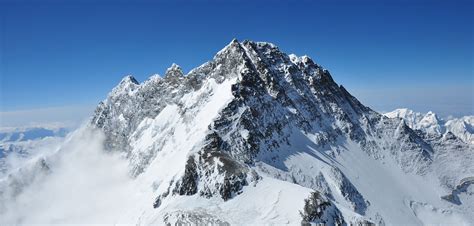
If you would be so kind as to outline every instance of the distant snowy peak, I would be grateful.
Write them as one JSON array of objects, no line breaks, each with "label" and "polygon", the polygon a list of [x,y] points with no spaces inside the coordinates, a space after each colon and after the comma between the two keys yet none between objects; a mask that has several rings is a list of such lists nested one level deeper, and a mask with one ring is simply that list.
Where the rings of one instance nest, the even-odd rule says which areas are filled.
[{"label": "distant snowy peak", "polygon": [[441,119],[434,113],[430,111],[425,114],[418,112],[405,108],[401,108],[384,114],[386,116],[390,118],[399,118],[403,119],[406,125],[415,130],[419,130],[430,135],[442,135],[448,132],[452,133],[463,141],[469,144],[474,144],[474,116],[466,116],[459,118],[454,118],[447,120]]},{"label": "distant snowy peak", "polygon": [[419,121],[421,121],[423,118],[423,114],[419,113],[420,112],[415,112],[409,109],[405,108],[400,108],[402,109],[397,109],[391,112],[385,113],[384,115],[390,118],[403,118],[407,126],[409,126],[411,128],[416,129],[417,126]]},{"label": "distant snowy peak", "polygon": [[406,125],[415,130],[421,130],[428,133],[433,134],[442,134],[443,131],[440,125],[441,121],[435,113],[431,112],[424,114],[410,110],[410,109],[403,108],[401,109],[397,109],[391,112],[385,113],[384,115],[390,118],[399,118],[403,119]]},{"label": "distant snowy peak", "polygon": [[444,125],[446,129],[446,130],[451,132],[461,139],[467,143],[474,144],[474,116],[464,116],[464,117],[452,119],[448,120]]}]

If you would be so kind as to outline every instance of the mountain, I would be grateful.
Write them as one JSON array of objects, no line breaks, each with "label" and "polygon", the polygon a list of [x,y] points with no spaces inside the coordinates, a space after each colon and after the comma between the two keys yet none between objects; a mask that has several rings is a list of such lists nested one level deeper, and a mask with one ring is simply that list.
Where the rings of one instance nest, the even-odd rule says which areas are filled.
[{"label": "mountain", "polygon": [[[323,223],[327,225],[345,225],[360,224],[395,225],[444,224],[467,225],[474,220],[473,207],[474,147],[448,132],[437,138],[413,130],[404,119],[386,117],[363,105],[342,86],[333,81],[331,73],[306,56],[287,55],[271,43],[233,40],[208,62],[192,70],[185,75],[180,67],[173,63],[163,77],[156,75],[141,83],[132,76],[126,76],[98,106],[88,125],[74,133],[70,140],[81,137],[81,148],[73,148],[76,154],[89,149],[95,137],[101,138],[101,145],[109,155],[118,155],[127,162],[126,167],[132,179],[118,186],[102,182],[118,175],[119,170],[106,170],[102,167],[108,163],[102,159],[89,161],[94,152],[88,151],[84,171],[94,171],[91,175],[78,177],[86,181],[103,174],[98,183],[105,187],[104,197],[91,195],[77,195],[82,190],[77,187],[74,195],[82,198],[74,202],[74,209],[93,210],[90,215],[74,212],[66,212],[59,218],[53,218],[41,211],[32,218],[30,209],[41,209],[42,200],[37,197],[49,195],[48,189],[32,192],[35,196],[21,195],[27,191],[14,192],[19,198],[9,198],[3,209],[4,222],[39,223],[94,223],[92,213],[101,213],[104,221],[110,223],[130,223],[143,225],[168,223],[221,224],[292,224]],[[70,178],[79,172],[66,167],[81,161],[82,157],[62,158],[57,156],[68,154],[67,144],[55,154],[42,158],[40,166],[30,167],[31,171],[45,172],[42,177]],[[64,198],[54,206],[49,198],[47,209],[65,210]],[[3,184],[3,188],[10,186],[18,176],[12,175]],[[23,183],[17,190],[28,190],[29,183]],[[56,197],[61,197],[62,190],[54,187]],[[21,206],[21,212],[8,210]],[[57,164],[64,158],[67,164]],[[26,200],[20,205],[15,200]],[[108,200],[114,204],[102,205]],[[84,190],[96,188],[95,184]],[[67,192],[66,199],[73,198]]]},{"label": "mountain", "polygon": [[384,115],[390,118],[399,118],[403,119],[408,126],[414,130],[419,130],[424,133],[436,136],[440,136],[447,132],[451,133],[463,141],[469,144],[474,144],[474,116],[466,116],[459,118],[451,118],[447,120],[438,117],[435,113],[431,112],[424,114],[417,112],[405,108],[403,109],[397,109],[391,112],[385,113]]}]

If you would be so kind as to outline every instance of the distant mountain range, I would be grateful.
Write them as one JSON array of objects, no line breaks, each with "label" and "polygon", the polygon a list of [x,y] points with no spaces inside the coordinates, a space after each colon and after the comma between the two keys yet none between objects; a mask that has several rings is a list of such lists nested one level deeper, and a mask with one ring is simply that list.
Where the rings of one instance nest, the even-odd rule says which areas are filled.
[{"label": "distant mountain range", "polygon": [[30,127],[0,128],[0,142],[4,143],[7,142],[14,142],[32,140],[48,137],[65,136],[68,131],[66,128],[60,127],[43,127],[40,126],[36,127]]},{"label": "distant mountain range", "polygon": [[384,115],[390,118],[399,118],[403,119],[408,126],[414,130],[420,130],[425,133],[430,135],[439,136],[445,133],[450,132],[463,141],[470,144],[474,144],[474,116],[466,116],[459,118],[451,118],[447,120],[441,118],[431,111],[425,114],[413,111],[409,109],[404,108],[402,109],[397,109],[391,112],[385,113]]}]

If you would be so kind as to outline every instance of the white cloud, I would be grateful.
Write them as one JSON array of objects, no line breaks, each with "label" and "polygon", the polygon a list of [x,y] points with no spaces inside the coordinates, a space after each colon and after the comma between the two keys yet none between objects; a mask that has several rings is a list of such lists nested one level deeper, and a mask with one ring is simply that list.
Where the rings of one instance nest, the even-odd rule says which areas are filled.
[{"label": "white cloud", "polygon": [[[46,176],[33,176],[20,178],[40,178],[32,180],[19,195],[13,196],[6,191],[11,190],[11,185],[0,182],[0,199],[5,209],[0,208],[0,225],[19,224],[44,224],[79,223],[85,224],[110,223],[115,222],[121,211],[125,210],[129,204],[136,203],[132,185],[128,172],[127,161],[117,154],[106,152],[103,148],[103,136],[100,132],[85,128],[81,128],[67,138],[58,150],[51,150],[50,153],[55,153],[46,158],[50,171]],[[38,170],[33,170],[29,173],[39,174]]]}]

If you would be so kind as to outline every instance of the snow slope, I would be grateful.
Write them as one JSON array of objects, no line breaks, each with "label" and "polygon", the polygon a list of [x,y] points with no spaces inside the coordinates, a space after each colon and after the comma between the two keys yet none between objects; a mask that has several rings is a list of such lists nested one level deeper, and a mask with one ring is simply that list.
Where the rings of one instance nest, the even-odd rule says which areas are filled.
[{"label": "snow slope", "polygon": [[141,83],[127,75],[98,106],[90,122],[72,134],[55,150],[4,178],[0,182],[0,224],[51,223],[101,223],[146,225],[167,223],[222,224],[280,224],[323,223],[328,225],[374,223],[378,225],[430,225],[434,224],[470,225],[474,222],[472,190],[469,180],[474,174],[474,151],[472,145],[443,130],[434,114],[420,115],[405,111],[393,113],[394,117],[405,117],[407,121],[384,116],[363,105],[342,86],[336,84],[330,73],[306,56],[287,55],[271,43],[233,40],[210,61],[184,74],[178,65],[173,64],[162,77],[155,75]]}]

